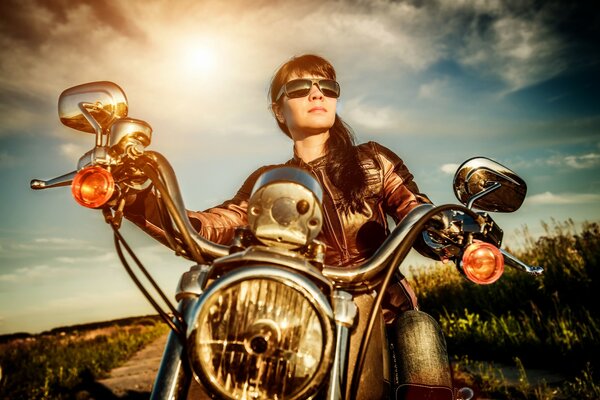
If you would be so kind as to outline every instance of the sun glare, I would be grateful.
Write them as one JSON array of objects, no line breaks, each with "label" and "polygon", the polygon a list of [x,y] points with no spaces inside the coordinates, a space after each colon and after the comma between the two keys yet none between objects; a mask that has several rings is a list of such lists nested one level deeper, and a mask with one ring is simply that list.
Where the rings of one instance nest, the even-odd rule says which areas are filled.
[{"label": "sun glare", "polygon": [[189,47],[185,52],[183,63],[183,65],[188,72],[201,74],[211,72],[215,69],[217,59],[214,50],[206,46]]}]

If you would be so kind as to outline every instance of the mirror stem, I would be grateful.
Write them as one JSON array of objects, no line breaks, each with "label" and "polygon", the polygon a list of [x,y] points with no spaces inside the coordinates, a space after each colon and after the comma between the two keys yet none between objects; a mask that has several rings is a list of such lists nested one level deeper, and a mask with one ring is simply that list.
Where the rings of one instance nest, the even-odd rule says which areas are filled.
[{"label": "mirror stem", "polygon": [[496,190],[501,187],[501,184],[497,182],[494,182],[494,184],[485,190],[472,197],[468,202],[466,206],[468,207],[466,208],[472,209],[474,202],[483,197]]},{"label": "mirror stem", "polygon": [[84,102],[79,102],[78,106],[82,113],[85,118],[94,129],[96,133],[96,147],[102,147],[102,128],[89,112],[86,106],[90,106],[93,107],[94,105],[90,103]]}]

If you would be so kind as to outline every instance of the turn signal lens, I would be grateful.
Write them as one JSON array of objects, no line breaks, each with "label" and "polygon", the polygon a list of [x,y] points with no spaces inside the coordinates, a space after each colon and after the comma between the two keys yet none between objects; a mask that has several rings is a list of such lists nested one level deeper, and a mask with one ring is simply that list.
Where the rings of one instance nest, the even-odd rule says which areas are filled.
[{"label": "turn signal lens", "polygon": [[90,208],[99,208],[108,202],[114,193],[115,185],[112,175],[106,170],[97,166],[91,166],[83,169],[78,172],[72,182],[72,193],[76,201],[81,205]]},{"label": "turn signal lens", "polygon": [[477,284],[491,284],[498,280],[504,272],[504,262],[503,255],[497,247],[487,242],[476,241],[468,246],[463,255],[461,266],[467,278]]}]

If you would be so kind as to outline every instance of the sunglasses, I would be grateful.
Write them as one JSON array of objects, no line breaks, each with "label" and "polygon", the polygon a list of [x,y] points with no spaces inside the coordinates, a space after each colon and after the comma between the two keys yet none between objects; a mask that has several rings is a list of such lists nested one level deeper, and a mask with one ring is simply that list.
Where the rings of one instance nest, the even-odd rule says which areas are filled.
[{"label": "sunglasses", "polygon": [[313,85],[317,85],[317,87],[326,97],[337,98],[340,96],[340,84],[334,80],[328,79],[317,79],[295,79],[288,82],[281,88],[275,100],[278,101],[284,93],[289,98],[299,98],[307,96],[312,88]]}]

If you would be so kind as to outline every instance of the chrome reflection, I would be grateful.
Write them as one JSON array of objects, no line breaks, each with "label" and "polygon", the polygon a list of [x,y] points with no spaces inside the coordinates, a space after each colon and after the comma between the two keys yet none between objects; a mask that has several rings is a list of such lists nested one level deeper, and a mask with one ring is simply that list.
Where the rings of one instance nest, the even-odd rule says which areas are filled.
[{"label": "chrome reflection", "polygon": [[127,116],[128,110],[127,98],[124,92],[119,86],[114,83],[106,81],[100,81],[80,85],[67,89],[60,94],[58,105],[58,110],[60,119],[63,124],[79,131],[98,134],[107,131],[113,122],[120,118]]},{"label": "chrome reflection", "polygon": [[492,160],[482,157],[478,157],[467,160],[459,167],[454,177],[454,192],[458,200],[470,208],[474,207],[481,210],[500,212],[512,212],[517,210],[523,202],[527,191],[526,183],[516,173],[504,166]]}]

